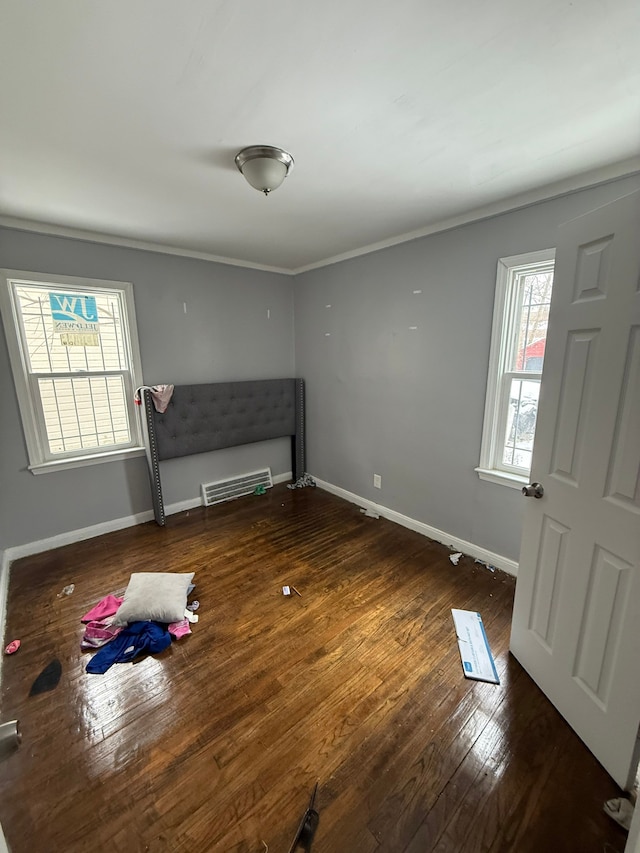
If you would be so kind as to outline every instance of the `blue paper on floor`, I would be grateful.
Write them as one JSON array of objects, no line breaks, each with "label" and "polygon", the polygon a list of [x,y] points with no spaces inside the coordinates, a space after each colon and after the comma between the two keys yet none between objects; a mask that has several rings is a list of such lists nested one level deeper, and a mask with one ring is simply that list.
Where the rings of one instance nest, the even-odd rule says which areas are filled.
[{"label": "blue paper on floor", "polygon": [[499,679],[480,613],[471,611],[452,609],[452,612],[464,674],[466,678],[500,684]]}]

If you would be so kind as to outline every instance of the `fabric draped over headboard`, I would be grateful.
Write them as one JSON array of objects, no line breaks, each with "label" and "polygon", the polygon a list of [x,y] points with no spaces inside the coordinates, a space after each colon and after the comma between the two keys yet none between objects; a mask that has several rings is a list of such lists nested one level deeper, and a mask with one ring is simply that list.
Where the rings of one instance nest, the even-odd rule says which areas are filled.
[{"label": "fabric draped over headboard", "polygon": [[304,382],[301,378],[258,380],[175,386],[171,400],[165,412],[161,414],[155,410],[149,389],[143,395],[149,469],[155,518],[159,525],[164,525],[165,519],[159,463],[164,460],[287,436],[291,436],[292,468],[294,481],[303,476],[305,470],[304,415]]}]

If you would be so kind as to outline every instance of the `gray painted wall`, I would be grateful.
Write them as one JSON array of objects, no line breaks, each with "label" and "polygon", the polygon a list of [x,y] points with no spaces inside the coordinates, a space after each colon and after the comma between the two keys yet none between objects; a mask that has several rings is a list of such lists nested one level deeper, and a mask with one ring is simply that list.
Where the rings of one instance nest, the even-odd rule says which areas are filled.
[{"label": "gray painted wall", "polygon": [[[303,274],[295,280],[296,372],[307,382],[307,468],[318,478],[506,557],[518,560],[523,499],[517,490],[479,480],[474,470],[479,463],[497,262],[498,258],[554,246],[556,225],[640,187],[639,177],[615,182]],[[382,475],[382,490],[373,489],[373,472]]]},{"label": "gray painted wall", "polygon": [[[473,470],[479,459],[497,258],[553,246],[556,225],[640,186],[639,177],[616,182],[313,271],[295,278],[171,256],[0,228],[0,267],[128,281],[134,284],[144,381],[184,383],[301,375],[307,382],[307,468],[321,479],[511,559],[518,559],[523,501],[517,491],[479,480]],[[27,457],[4,336],[0,326],[0,434],[0,550],[150,510],[151,502],[144,458],[34,476],[26,469]],[[198,497],[200,483],[270,464],[275,475],[290,470],[289,441],[285,439],[162,463],[162,479],[167,504]],[[372,489],[373,472],[382,474],[383,489]]]},{"label": "gray painted wall", "polygon": [[[144,380],[148,384],[170,382],[174,384],[294,376],[293,301],[291,277],[179,257],[0,228],[0,267],[133,282]],[[35,476],[27,470],[27,456],[4,334],[0,324],[0,386],[3,398],[0,407],[0,550],[150,510],[151,501],[144,457]],[[162,463],[162,478],[166,504],[198,497],[201,482],[270,465],[274,475],[291,470],[289,439],[280,440]]]}]

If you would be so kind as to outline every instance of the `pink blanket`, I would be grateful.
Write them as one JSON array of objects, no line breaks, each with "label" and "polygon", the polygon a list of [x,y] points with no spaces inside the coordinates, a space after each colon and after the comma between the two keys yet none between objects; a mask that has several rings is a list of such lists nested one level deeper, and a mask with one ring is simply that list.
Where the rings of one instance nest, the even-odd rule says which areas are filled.
[{"label": "pink blanket", "polygon": [[[81,641],[81,649],[98,649],[116,637],[124,628],[111,625],[112,618],[120,607],[124,599],[110,594],[105,597],[82,617],[81,621],[86,623],[85,632]],[[186,618],[178,622],[169,624],[168,630],[176,639],[191,633],[189,622]]]},{"label": "pink blanket", "polygon": [[81,649],[96,649],[100,648],[115,638],[123,630],[123,626],[112,626],[112,616],[104,620],[97,620],[89,622],[85,628],[85,632],[81,641]]},{"label": "pink blanket", "polygon": [[82,617],[80,621],[85,622],[100,621],[115,614],[122,603],[124,599],[112,595],[108,595],[92,608]]}]

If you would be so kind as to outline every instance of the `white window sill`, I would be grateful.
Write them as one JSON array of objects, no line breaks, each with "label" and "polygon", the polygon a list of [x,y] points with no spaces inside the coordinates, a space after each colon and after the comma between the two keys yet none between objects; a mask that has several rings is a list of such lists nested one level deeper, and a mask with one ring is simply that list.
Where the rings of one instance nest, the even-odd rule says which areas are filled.
[{"label": "white window sill", "polygon": [[27,466],[33,475],[37,475],[93,465],[122,460],[144,455],[145,451],[143,447],[136,447],[114,451],[73,458],[68,458]]},{"label": "white window sill", "polygon": [[523,486],[528,485],[529,480],[525,476],[493,469],[485,469],[479,467],[475,469],[480,479],[491,482],[507,486],[516,489],[521,490]]}]

